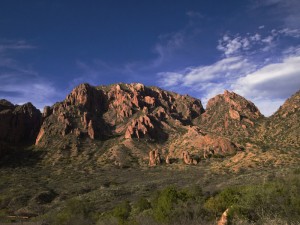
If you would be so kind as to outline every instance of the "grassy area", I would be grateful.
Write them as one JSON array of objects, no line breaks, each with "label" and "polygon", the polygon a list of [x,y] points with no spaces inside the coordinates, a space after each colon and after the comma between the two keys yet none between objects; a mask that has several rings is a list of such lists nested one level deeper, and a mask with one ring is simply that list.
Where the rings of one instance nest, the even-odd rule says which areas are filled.
[{"label": "grassy area", "polygon": [[[184,165],[180,163],[149,168],[148,167],[119,169],[109,165],[100,167],[96,164],[90,165],[86,163],[74,166],[70,163],[62,161],[52,166],[42,161],[38,161],[31,165],[10,166],[3,164],[0,171],[0,216],[2,221],[7,220],[7,216],[15,214],[32,216],[31,220],[47,221],[51,224],[99,224],[188,224],[213,224],[226,208],[230,208],[233,225],[242,220],[246,223],[262,224],[265,219],[291,222],[300,221],[296,213],[299,208],[299,167],[260,167],[248,168],[235,172],[222,165],[230,159],[213,158],[194,166]],[[257,207],[258,202],[262,207]],[[275,213],[271,214],[270,209]]]}]

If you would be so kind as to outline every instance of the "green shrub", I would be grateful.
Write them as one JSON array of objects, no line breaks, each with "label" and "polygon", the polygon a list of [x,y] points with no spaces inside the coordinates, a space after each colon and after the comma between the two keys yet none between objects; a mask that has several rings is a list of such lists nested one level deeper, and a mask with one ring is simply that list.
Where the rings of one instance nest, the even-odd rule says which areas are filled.
[{"label": "green shrub", "polygon": [[115,207],[113,211],[113,216],[118,219],[119,224],[125,224],[129,217],[130,216],[131,208],[129,201],[125,201]]},{"label": "green shrub", "polygon": [[151,204],[150,203],[146,198],[142,197],[135,203],[135,208],[136,208],[138,213],[143,212],[143,211],[151,208]]},{"label": "green shrub", "polygon": [[153,211],[154,215],[154,217],[157,221],[164,222],[168,222],[172,218],[173,212],[175,205],[182,201],[186,201],[188,198],[188,194],[182,191],[178,191],[175,187],[168,187],[163,190],[162,191],[157,193],[156,197],[153,199],[152,204]]},{"label": "green shrub", "polygon": [[79,223],[79,221],[85,221],[84,223],[82,222],[82,224],[89,224],[87,221],[90,221],[90,214],[92,213],[93,209],[93,208],[89,202],[82,200],[72,199],[68,201],[67,200],[66,206],[53,218],[54,222],[54,224],[61,225],[67,225],[72,224]]},{"label": "green shrub", "polygon": [[228,208],[234,206],[238,201],[240,197],[240,193],[236,190],[232,188],[227,188],[217,195],[208,199],[205,203],[204,206],[204,208],[213,213],[214,215],[219,216]]},{"label": "green shrub", "polygon": [[204,207],[210,212],[219,217],[228,207],[230,210],[229,216],[231,216],[246,219],[255,222],[262,220],[264,216],[280,218],[291,222],[300,221],[300,182],[299,178],[294,180],[285,180],[274,182],[270,182],[263,185],[258,185],[250,186],[252,185],[229,188],[225,189],[215,196],[210,198],[205,202]]}]

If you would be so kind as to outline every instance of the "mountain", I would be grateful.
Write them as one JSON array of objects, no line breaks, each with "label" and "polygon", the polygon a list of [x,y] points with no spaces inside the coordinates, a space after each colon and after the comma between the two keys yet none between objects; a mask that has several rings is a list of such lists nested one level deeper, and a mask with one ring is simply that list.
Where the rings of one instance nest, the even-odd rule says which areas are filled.
[{"label": "mountain", "polygon": [[220,135],[222,135],[236,139],[238,137],[246,137],[251,136],[254,132],[254,127],[257,122],[261,119],[263,119],[263,116],[258,109],[252,102],[247,100],[241,96],[233,92],[226,91],[222,94],[218,95],[212,98],[208,101],[205,113],[195,121],[196,124],[207,131]]},{"label": "mountain", "polygon": [[[0,99],[0,169],[1,176],[0,211],[5,222],[19,218],[28,218],[48,224],[96,224],[96,219],[104,220],[102,224],[115,224],[106,221],[107,216],[123,210],[120,206],[126,203],[136,214],[139,205],[150,205],[146,209],[158,214],[151,208],[158,201],[149,202],[155,194],[173,193],[184,198],[194,193],[189,201],[177,206],[174,211],[186,207],[187,211],[182,211],[183,216],[192,209],[200,212],[197,223],[203,219],[203,213],[208,209],[199,207],[214,207],[210,217],[213,221],[216,211],[214,201],[224,201],[217,196],[229,196],[228,205],[218,211],[220,216],[233,203],[230,199],[233,192],[240,198],[242,192],[235,192],[244,186],[256,195],[268,187],[273,191],[263,202],[270,202],[274,194],[278,193],[281,199],[282,184],[289,188],[286,193],[295,193],[294,177],[299,177],[299,120],[300,95],[299,91],[289,98],[272,117],[264,117],[253,103],[233,92],[226,91],[209,100],[205,110],[200,100],[187,95],[182,95],[155,87],[148,87],[138,83],[127,84],[121,83],[107,86],[92,86],[88,84],[82,84],[74,88],[63,101],[45,107],[42,113],[29,103],[19,106]],[[81,220],[82,216],[69,218],[68,213],[86,212],[86,208],[90,211],[85,222]],[[173,192],[169,185],[176,185],[189,192]],[[261,188],[254,192],[253,185],[261,184]],[[278,203],[276,198],[271,205],[277,209]],[[292,196],[285,201],[289,203],[296,197]],[[149,221],[141,217],[141,225]],[[228,192],[230,185],[238,188]],[[181,224],[192,224],[188,222],[179,220]],[[257,209],[257,204],[251,204],[252,208]],[[216,194],[221,190],[225,190],[221,195]],[[66,223],[64,217],[73,222]],[[167,192],[159,190],[167,187]],[[255,196],[245,194],[255,200]],[[271,221],[272,225],[280,223]],[[294,204],[291,208],[296,212]],[[141,196],[146,199],[140,201]],[[270,212],[274,213],[272,206]],[[141,211],[138,216],[143,216]]]},{"label": "mountain", "polygon": [[254,104],[236,93],[227,91],[210,99],[205,111],[200,100],[186,95],[181,95],[155,87],[148,87],[139,83],[126,84],[120,83],[107,86],[92,86],[88,84],[82,84],[74,88],[70,94],[62,101],[50,106],[46,106],[42,114],[29,103],[22,106],[16,106],[2,99],[0,106],[1,114],[1,137],[2,143],[8,144],[28,142],[32,143],[34,138],[36,148],[46,150],[45,160],[54,163],[65,160],[69,160],[76,164],[92,162],[101,165],[113,164],[119,166],[147,165],[149,158],[159,156],[160,160],[165,160],[169,163],[170,159],[185,158],[187,164],[196,163],[203,158],[210,156],[221,156],[232,155],[243,149],[248,142],[253,143],[273,144],[273,146],[280,146],[284,143],[293,146],[299,146],[299,91],[294,95],[271,117],[265,118]]},{"label": "mountain", "polygon": [[[71,158],[78,162],[86,161],[92,158],[102,165],[111,162],[117,165],[125,165],[135,162],[139,164],[147,164],[149,150],[158,149],[162,158],[173,157],[181,157],[183,150],[199,156],[210,149],[215,149],[214,154],[233,154],[239,148],[228,139],[201,131],[193,122],[205,112],[200,100],[186,95],[181,95],[154,87],[147,87],[140,83],[126,84],[121,83],[108,86],[102,86],[94,87],[88,84],[82,84],[77,87],[68,95],[64,101],[57,103],[51,107],[46,107],[43,114],[44,120],[36,140],[36,146],[44,148],[50,148],[48,156],[49,160],[55,162],[64,158]],[[181,146],[182,142],[187,144]]]},{"label": "mountain", "polygon": [[33,144],[38,133],[41,125],[42,120],[42,116],[39,110],[34,107],[31,103],[27,103],[23,105],[14,105],[6,100],[2,99],[0,102],[0,156],[4,154],[4,152],[8,151],[12,146],[16,146],[24,144]]}]

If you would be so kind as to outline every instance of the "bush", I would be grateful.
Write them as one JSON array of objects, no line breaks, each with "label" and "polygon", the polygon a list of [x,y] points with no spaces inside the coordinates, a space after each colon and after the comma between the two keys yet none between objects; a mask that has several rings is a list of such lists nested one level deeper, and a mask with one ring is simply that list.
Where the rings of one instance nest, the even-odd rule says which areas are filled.
[{"label": "bush", "polygon": [[72,199],[68,201],[67,202],[65,208],[62,209],[57,215],[52,218],[54,220],[54,224],[60,225],[64,225],[87,224],[85,225],[91,224],[91,214],[93,210],[93,208],[89,202],[81,200],[76,199]]},{"label": "bush", "polygon": [[285,180],[274,182],[272,182],[262,185],[234,187],[225,189],[215,196],[207,200],[204,205],[207,210],[217,216],[219,216],[229,207],[229,218],[234,217],[246,219],[249,221],[257,222],[263,220],[264,217],[274,217],[293,222],[300,221],[300,179],[294,180]]},{"label": "bush", "polygon": [[186,193],[182,191],[178,191],[175,187],[168,187],[166,188],[160,192],[158,192],[152,202],[152,206],[154,215],[154,217],[157,221],[164,222],[168,222],[172,218],[173,212],[175,205],[182,201],[186,201],[188,197]]},{"label": "bush", "polygon": [[125,224],[129,217],[130,216],[131,208],[129,201],[125,201],[123,202],[114,208],[113,212],[113,216],[118,219],[119,224]]},{"label": "bush", "polygon": [[102,224],[125,224],[129,225],[138,224],[148,225],[169,224],[175,225],[184,224],[212,224],[219,219],[223,212],[229,208],[228,220],[233,224],[272,224],[267,221],[275,222],[273,224],[297,224],[300,220],[300,179],[290,179],[279,180],[259,185],[251,185],[239,186],[227,188],[213,195],[208,193],[204,194],[201,188],[197,186],[181,189],[173,187],[168,187],[160,191],[153,193],[150,204],[146,198],[141,198],[133,204],[135,210],[131,210],[130,204],[127,200],[116,207],[111,215],[115,217],[118,221],[109,220]]},{"label": "bush", "polygon": [[135,207],[136,208],[138,213],[143,212],[143,211],[151,208],[151,204],[150,203],[146,198],[142,197],[136,202]]},{"label": "bush", "polygon": [[211,212],[216,216],[220,216],[227,208],[231,207],[237,203],[240,196],[240,193],[236,190],[231,188],[227,188],[220,193],[214,197],[209,198],[205,203],[204,206],[204,208]]}]

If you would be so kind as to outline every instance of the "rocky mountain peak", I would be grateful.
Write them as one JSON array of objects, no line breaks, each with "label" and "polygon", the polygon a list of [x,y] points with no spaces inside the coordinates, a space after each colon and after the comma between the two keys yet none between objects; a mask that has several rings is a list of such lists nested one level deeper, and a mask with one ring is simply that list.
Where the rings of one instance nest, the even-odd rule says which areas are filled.
[{"label": "rocky mountain peak", "polygon": [[300,109],[300,90],[298,91],[284,102],[284,104],[278,109],[274,115],[274,116],[278,116],[285,117],[289,114],[294,113]]},{"label": "rocky mountain peak", "polygon": [[73,140],[88,138],[92,140],[97,140],[110,139],[116,136],[120,136],[126,139],[138,138],[136,139],[145,138],[152,140],[161,141],[166,140],[168,130],[174,130],[175,127],[191,124],[193,119],[201,115],[204,111],[203,107],[200,100],[187,96],[183,96],[154,87],[148,87],[138,83],[127,84],[121,83],[111,85],[95,87],[88,84],[82,84],[73,89],[63,102],[56,103],[54,106],[45,108],[43,113],[44,121],[36,142],[40,146],[46,146],[51,142],[59,140],[64,146],[66,141],[62,141],[60,137],[64,139]]},{"label": "rocky mountain peak", "polygon": [[7,109],[13,109],[14,107],[14,105],[10,102],[4,99],[1,99],[0,102],[0,109],[1,111]]},{"label": "rocky mountain peak", "polygon": [[237,94],[236,93],[226,90],[225,89],[224,94],[218,95],[209,100],[207,106],[206,110],[210,110],[220,104],[230,109],[231,111],[231,115],[237,115],[237,113],[242,114],[248,118],[256,118],[254,119],[261,117],[262,115],[259,110],[252,102]]},{"label": "rocky mountain peak", "polygon": [[226,136],[236,135],[237,136],[248,136],[255,124],[258,119],[263,117],[263,116],[258,109],[252,102],[237,94],[236,93],[225,90],[223,94],[220,94],[210,99],[207,104],[206,111],[199,120],[199,125],[204,127],[207,130],[216,133],[220,133]]},{"label": "rocky mountain peak", "polygon": [[1,100],[0,103],[0,141],[1,141],[13,144],[17,144],[25,142],[29,143],[34,141],[41,124],[41,112],[37,109],[30,103],[27,103],[23,105],[14,105],[6,100]]}]

